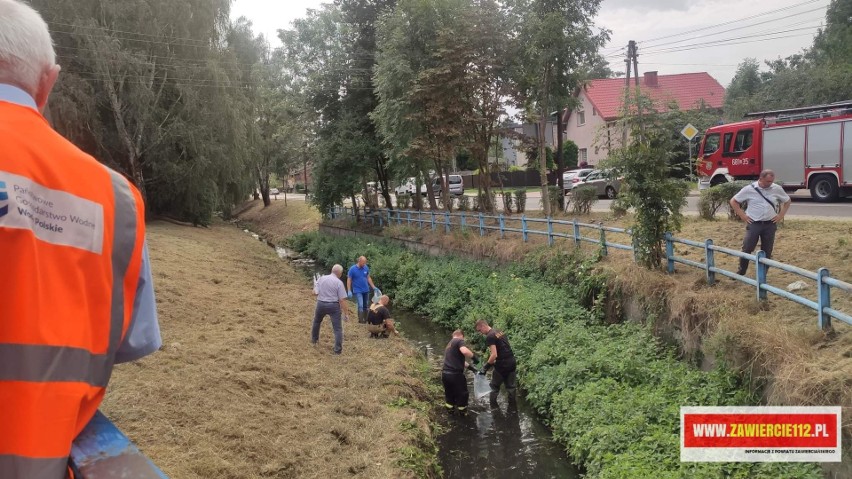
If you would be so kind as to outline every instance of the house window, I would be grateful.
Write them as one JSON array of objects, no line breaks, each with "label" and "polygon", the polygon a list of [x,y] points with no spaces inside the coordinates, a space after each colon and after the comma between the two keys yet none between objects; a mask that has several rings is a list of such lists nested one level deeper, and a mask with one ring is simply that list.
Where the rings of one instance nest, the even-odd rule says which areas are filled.
[{"label": "house window", "polygon": [[584,107],[581,107],[576,110],[577,115],[577,126],[583,126],[585,123],[585,112],[583,108]]},{"label": "house window", "polygon": [[588,157],[588,150],[585,148],[581,148],[583,149],[579,149],[578,160],[579,164],[587,163]]}]

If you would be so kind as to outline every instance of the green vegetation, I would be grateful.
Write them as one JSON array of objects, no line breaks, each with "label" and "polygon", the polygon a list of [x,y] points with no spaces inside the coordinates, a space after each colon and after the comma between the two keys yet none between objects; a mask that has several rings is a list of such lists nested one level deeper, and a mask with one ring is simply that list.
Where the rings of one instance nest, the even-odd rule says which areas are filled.
[{"label": "green vegetation", "polygon": [[556,438],[586,470],[590,478],[632,479],[639,477],[672,478],[821,478],[820,468],[812,464],[743,464],[721,463],[695,464],[679,462],[679,407],[690,405],[738,405],[757,404],[757,398],[750,395],[739,377],[721,367],[704,373],[678,360],[674,352],[658,344],[649,330],[636,323],[607,325],[602,322],[607,279],[593,272],[593,263],[569,253],[544,249],[511,267],[497,270],[483,263],[468,260],[424,257],[393,245],[348,238],[332,238],[313,233],[293,237],[291,247],[324,262],[347,264],[362,253],[369,256],[375,282],[392,296],[393,305],[421,312],[448,329],[460,327],[470,334],[474,346],[483,349],[481,336],[473,334],[474,319],[485,318],[508,333],[519,362],[519,377],[529,400],[549,423]]},{"label": "green vegetation", "polygon": [[729,219],[735,219],[736,217],[728,204],[731,198],[744,186],[748,185],[750,181],[737,181],[733,182],[728,182],[716,185],[701,191],[698,206],[699,215],[702,219],[711,220],[715,219],[715,215],[721,207],[726,207]]}]

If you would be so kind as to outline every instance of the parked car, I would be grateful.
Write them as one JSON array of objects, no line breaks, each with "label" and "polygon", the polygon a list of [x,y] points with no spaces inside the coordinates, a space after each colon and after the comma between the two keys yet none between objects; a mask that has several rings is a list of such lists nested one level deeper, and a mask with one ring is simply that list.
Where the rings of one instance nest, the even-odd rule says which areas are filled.
[{"label": "parked car", "polygon": [[[415,194],[417,190],[415,178],[411,177],[406,179],[403,183],[395,188],[394,191],[397,195]],[[422,195],[426,195],[426,185],[421,183],[420,188],[420,192]]]},{"label": "parked car", "polygon": [[270,188],[269,193],[271,195],[276,195],[280,194],[280,192],[278,188]]},{"label": "parked car", "polygon": [[594,187],[596,192],[599,197],[605,197],[609,199],[615,199],[620,189],[621,178],[613,178],[613,173],[608,170],[595,170],[590,173],[581,181],[574,184],[574,188],[585,186]]},{"label": "parked car", "polygon": [[568,194],[575,186],[589,175],[595,169],[589,168],[581,168],[564,172],[563,176],[564,194]]},{"label": "parked car", "polygon": [[[461,175],[454,175],[450,174],[448,178],[449,190],[450,194],[454,196],[462,196],[464,193],[464,184]],[[442,180],[440,177],[433,180],[433,191],[436,196],[440,196],[442,193]]]}]

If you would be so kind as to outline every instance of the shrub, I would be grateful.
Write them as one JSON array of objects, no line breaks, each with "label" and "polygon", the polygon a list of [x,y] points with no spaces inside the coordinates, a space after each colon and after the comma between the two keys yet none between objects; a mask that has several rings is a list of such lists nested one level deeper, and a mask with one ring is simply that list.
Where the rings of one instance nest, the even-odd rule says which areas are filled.
[{"label": "shrub", "polygon": [[547,186],[548,197],[552,214],[559,212],[564,211],[563,204],[563,191],[558,188],[558,186]]},{"label": "shrub", "polygon": [[471,198],[468,196],[464,195],[458,198],[458,209],[461,211],[469,211],[471,208]]},{"label": "shrub", "polygon": [[571,196],[570,200],[572,208],[572,213],[578,215],[589,214],[593,205],[598,201],[598,197],[595,188],[590,186],[579,186],[571,189]]},{"label": "shrub", "polygon": [[409,209],[411,205],[411,195],[407,194],[396,194],[396,199],[397,207],[401,209]]},{"label": "shrub", "polygon": [[715,215],[720,207],[727,205],[729,214],[729,218],[733,219],[736,217],[729,205],[730,199],[744,186],[751,183],[747,181],[736,181],[734,182],[728,182],[713,186],[701,191],[698,205],[699,215],[702,219],[711,220],[715,219]]},{"label": "shrub", "polygon": [[504,191],[502,195],[502,199],[504,211],[507,215],[512,213],[512,203],[513,205],[512,197],[510,192],[508,193]]},{"label": "shrub", "polygon": [[514,190],[514,200],[517,212],[521,213],[525,212],[527,195],[526,189],[522,188]]}]

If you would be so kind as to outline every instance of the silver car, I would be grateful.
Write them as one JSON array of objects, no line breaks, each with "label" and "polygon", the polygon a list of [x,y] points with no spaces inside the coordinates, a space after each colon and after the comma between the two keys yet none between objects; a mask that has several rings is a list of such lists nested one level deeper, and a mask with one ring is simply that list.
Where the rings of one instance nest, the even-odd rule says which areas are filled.
[{"label": "silver car", "polygon": [[581,168],[563,172],[563,184],[564,194],[568,194],[572,189],[595,169],[589,168]]},{"label": "silver car", "polygon": [[581,181],[575,184],[575,188],[583,186],[593,187],[599,197],[605,197],[609,199],[615,199],[620,189],[621,178],[614,178],[613,172],[606,170],[595,170],[590,173]]},{"label": "silver car", "polygon": [[[462,196],[464,193],[464,184],[461,175],[452,175],[448,175],[449,193],[454,196]],[[436,196],[441,196],[442,182],[440,177],[433,180],[433,191]]]}]

